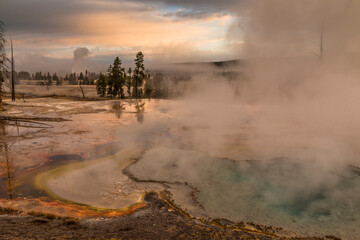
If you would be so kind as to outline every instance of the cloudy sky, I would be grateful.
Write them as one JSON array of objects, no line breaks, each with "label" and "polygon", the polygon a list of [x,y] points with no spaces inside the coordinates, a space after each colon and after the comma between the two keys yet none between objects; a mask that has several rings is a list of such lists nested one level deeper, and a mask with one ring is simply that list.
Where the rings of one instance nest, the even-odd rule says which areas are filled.
[{"label": "cloudy sky", "polygon": [[8,33],[12,35],[14,41],[17,69],[31,71],[49,71],[70,72],[73,67],[74,51],[79,47],[88,49],[87,65],[92,71],[104,71],[113,60],[115,56],[119,56],[125,65],[130,66],[136,53],[141,50],[145,55],[148,65],[159,65],[169,62],[196,61],[215,61],[233,59],[239,57],[238,51],[234,51],[234,44],[242,43],[240,39],[229,38],[229,30],[238,20],[232,9],[239,1],[231,0],[102,0],[0,0],[0,20],[4,22]]}]

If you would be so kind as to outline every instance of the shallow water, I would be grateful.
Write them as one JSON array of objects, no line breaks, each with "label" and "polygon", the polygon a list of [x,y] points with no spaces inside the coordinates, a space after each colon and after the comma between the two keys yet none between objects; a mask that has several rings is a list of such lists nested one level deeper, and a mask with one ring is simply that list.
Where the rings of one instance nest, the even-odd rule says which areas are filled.
[{"label": "shallow water", "polygon": [[[6,199],[19,197],[32,198],[45,197],[50,199],[65,200],[101,208],[123,208],[138,202],[145,190],[159,190],[157,186],[150,188],[144,184],[137,185],[133,183],[129,184],[128,178],[122,175],[121,170],[114,167],[123,161],[128,162],[132,158],[120,159],[111,159],[104,164],[100,164],[94,170],[89,162],[112,155],[122,150],[118,142],[124,140],[124,135],[117,132],[117,128],[126,130],[129,125],[137,129],[140,125],[145,124],[149,121],[148,117],[155,118],[169,117],[171,113],[170,107],[174,101],[152,100],[141,100],[142,109],[141,124],[137,116],[136,101],[122,101],[118,100],[108,101],[76,101],[65,99],[42,98],[44,99],[30,99],[25,102],[11,103],[8,113],[12,116],[60,117],[70,120],[62,122],[49,122],[50,127],[45,129],[6,126],[5,130],[0,132],[0,172],[0,198]],[[39,184],[36,179],[38,175],[71,164],[83,162],[84,166],[78,171],[65,171],[61,178],[49,177],[47,182]],[[5,153],[1,147],[4,141],[8,147],[9,169],[7,169],[4,159]],[[122,111],[117,111],[113,106],[118,103],[124,106]],[[8,178],[8,170],[11,170],[11,174]]]},{"label": "shallow water", "polygon": [[[29,105],[15,110],[21,113],[31,112],[38,116],[48,116],[70,118],[70,122],[51,123],[54,127],[39,131],[27,130],[19,134],[15,128],[12,133],[8,131],[8,135],[19,136],[13,141],[18,145],[17,156],[11,158],[17,172],[25,172],[29,169],[36,169],[36,173],[65,164],[62,160],[85,161],[110,155],[122,149],[134,147],[139,151],[148,149],[138,163],[129,168],[139,179],[173,182],[188,182],[199,190],[195,195],[197,199],[204,207],[207,215],[213,218],[221,217],[236,221],[251,221],[261,224],[282,227],[304,235],[324,235],[331,234],[347,239],[356,239],[360,232],[360,177],[356,168],[324,169],[319,165],[282,159],[272,159],[265,163],[256,161],[235,161],[224,158],[249,159],[252,153],[244,149],[247,128],[231,123],[229,129],[216,122],[209,127],[204,119],[197,120],[201,115],[201,111],[179,111],[179,102],[166,100],[146,102],[145,111],[139,119],[134,104],[126,103],[126,109],[120,113],[111,108],[113,101],[87,102],[47,99],[34,99],[22,105]],[[144,191],[162,189],[158,183],[150,186],[139,185],[121,176],[121,169],[115,169],[113,164],[100,164],[102,168],[83,167],[77,172],[67,173],[57,179],[49,178],[48,185],[54,193],[68,200],[100,207],[120,207],[110,202],[115,199],[122,200],[123,196],[128,195],[135,189],[139,194],[133,198],[135,203]],[[176,203],[194,215],[202,215],[203,211],[187,205],[192,203],[183,192],[190,190],[176,189],[179,193],[173,195]],[[86,179],[92,177],[94,169],[112,174],[110,179],[105,178],[102,185],[97,186]],[[43,196],[43,192],[39,195],[33,187],[26,185],[29,181],[24,181],[22,185],[14,189],[23,196]],[[114,146],[99,152],[99,147],[110,142],[117,142]],[[83,183],[93,191],[92,199],[86,196]],[[194,149],[198,151],[182,150],[178,148]],[[119,164],[121,158],[111,160]],[[241,117],[234,122],[241,124]],[[44,107],[41,101],[45,101],[48,106]],[[77,184],[71,184],[75,177]],[[185,110],[190,107],[186,103]],[[41,169],[50,164],[49,168]],[[119,204],[124,206],[130,203]]]},{"label": "shallow water", "polygon": [[358,239],[360,232],[360,181],[359,170],[350,167],[343,169],[332,170],[314,169],[309,163],[301,163],[284,159],[277,159],[264,163],[253,161],[234,161],[227,159],[218,159],[209,157],[205,154],[194,151],[164,148],[157,148],[147,151],[139,162],[129,168],[131,172],[141,179],[174,182],[187,182],[196,187],[199,191],[196,195],[210,217],[217,218],[221,217],[237,221],[252,221],[262,224],[285,228],[300,234],[309,235],[323,235],[332,234],[347,239]]}]

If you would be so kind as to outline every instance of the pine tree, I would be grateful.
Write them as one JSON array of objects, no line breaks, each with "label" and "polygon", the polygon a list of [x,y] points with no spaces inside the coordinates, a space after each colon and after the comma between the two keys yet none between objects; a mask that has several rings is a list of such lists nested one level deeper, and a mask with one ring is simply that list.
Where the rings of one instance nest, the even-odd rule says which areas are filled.
[{"label": "pine tree", "polygon": [[110,64],[107,71],[107,82],[106,80],[107,86],[107,95],[111,96],[112,99],[113,93],[113,86],[112,79],[111,74],[112,76],[111,70],[112,72],[112,67]]},{"label": "pine tree", "polygon": [[[113,97],[118,97],[116,96],[123,98],[125,97],[124,94],[123,86],[125,85],[125,75],[124,70],[121,66],[121,60],[117,57],[116,57],[113,64],[112,68],[108,70],[110,70],[110,75],[108,79],[108,93],[110,95]],[[111,90],[110,92],[109,90],[110,88]]]},{"label": "pine tree", "polygon": [[131,94],[132,78],[132,70],[130,67],[128,70],[128,75],[126,77],[126,81],[125,85],[126,84],[128,96],[131,98]]},{"label": "pine tree", "polygon": [[120,91],[121,85],[120,86],[121,70],[121,62],[119,58],[117,56],[114,61],[113,66],[111,72],[112,81],[113,87],[113,97],[115,97],[119,95],[121,90]]},{"label": "pine tree", "polygon": [[88,77],[88,72],[86,69],[85,74],[85,75],[83,83],[85,85],[90,85],[90,81]]},{"label": "pine tree", "polygon": [[98,95],[101,95],[99,96],[104,97],[106,94],[107,86],[107,82],[106,75],[105,75],[101,73],[100,73],[98,81],[96,83],[96,87]]},{"label": "pine tree", "polygon": [[56,85],[62,85],[62,84],[59,78],[55,72],[52,77],[53,81],[57,82],[56,83]]},{"label": "pine tree", "polygon": [[76,73],[71,73],[69,77],[69,84],[73,85],[77,85]]},{"label": "pine tree", "polygon": [[84,79],[84,75],[81,71],[79,76],[78,79],[82,84],[83,82],[85,78]]},{"label": "pine tree", "polygon": [[135,67],[133,75],[133,85],[134,83],[133,95],[136,99],[137,98],[142,96],[142,88],[140,92],[138,89],[142,86],[145,75],[144,60],[144,56],[142,52],[141,51],[137,53],[135,61]]},{"label": "pine tree", "polygon": [[68,82],[69,84],[69,75],[67,73],[64,79],[64,81]]},{"label": "pine tree", "polygon": [[90,83],[88,84],[93,85],[95,84],[95,79],[96,81],[99,77],[99,75],[94,72],[88,72],[88,76],[89,80]]},{"label": "pine tree", "polygon": [[48,72],[46,77],[47,83],[47,85],[52,85],[52,78],[49,72]]}]

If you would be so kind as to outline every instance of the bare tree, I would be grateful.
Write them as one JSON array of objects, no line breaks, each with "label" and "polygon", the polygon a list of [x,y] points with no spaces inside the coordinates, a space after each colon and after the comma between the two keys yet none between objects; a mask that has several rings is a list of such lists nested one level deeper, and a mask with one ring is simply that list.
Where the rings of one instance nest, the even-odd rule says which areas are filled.
[{"label": "bare tree", "polygon": [[11,44],[11,97],[13,102],[15,102],[16,98],[15,100],[15,66],[13,52],[13,42],[11,37],[10,36]]},{"label": "bare tree", "polygon": [[0,110],[2,107],[3,87],[4,81],[5,83],[7,67],[6,63],[8,60],[6,56],[5,45],[6,45],[5,34],[5,27],[3,22],[1,20],[0,23]]}]

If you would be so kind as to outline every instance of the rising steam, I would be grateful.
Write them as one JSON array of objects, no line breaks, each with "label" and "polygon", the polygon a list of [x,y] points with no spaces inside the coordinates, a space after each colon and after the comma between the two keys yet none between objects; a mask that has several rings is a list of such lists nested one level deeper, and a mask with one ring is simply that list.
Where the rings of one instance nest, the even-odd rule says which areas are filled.
[{"label": "rising steam", "polygon": [[74,56],[74,60],[72,70],[72,72],[85,72],[85,71],[88,66],[88,64],[87,59],[90,53],[89,49],[85,47],[79,47],[75,49],[73,54]]},{"label": "rising steam", "polygon": [[[359,186],[343,186],[343,176],[350,178],[347,171],[349,165],[360,166],[360,44],[360,30],[358,26],[360,22],[360,2],[341,0],[248,0],[238,5],[239,22],[229,30],[239,32],[228,36],[241,36],[242,45],[241,52],[247,64],[239,70],[247,77],[236,81],[228,81],[217,75],[205,74],[194,76],[192,84],[180,105],[176,107],[176,116],[170,122],[145,123],[142,128],[127,129],[126,136],[136,136],[137,142],[155,137],[144,138],[155,132],[163,131],[154,145],[145,144],[149,147],[163,147],[198,151],[219,158],[230,158],[234,160],[259,160],[263,165],[264,175],[271,169],[280,172],[262,181],[266,185],[281,189],[278,193],[266,188],[261,193],[264,203],[295,208],[307,201],[301,209],[303,216],[311,216],[316,212],[321,212],[323,220],[331,222],[331,214],[338,215],[331,210],[337,208],[340,201],[344,210],[352,207],[359,191]],[[195,166],[191,164],[183,164],[182,168],[193,182],[202,182],[205,172],[192,170]],[[163,151],[160,158],[176,162],[165,166],[178,166],[179,162],[172,151]],[[226,196],[231,204],[241,197],[242,189],[233,189]],[[251,189],[255,189],[260,180],[251,175],[252,181],[246,185]],[[277,158],[277,165],[272,165]],[[321,194],[322,200],[317,199]]]},{"label": "rising steam", "polygon": [[[239,13],[242,17],[243,27],[236,31],[242,31],[245,41],[243,52],[245,56],[252,59],[247,72],[251,80],[242,98],[246,101],[254,102],[261,109],[253,122],[255,133],[250,142],[259,153],[264,153],[266,158],[285,156],[305,160],[319,160],[327,166],[342,164],[359,164],[359,146],[355,143],[360,141],[358,134],[360,129],[357,123],[360,119],[360,105],[358,92],[360,91],[359,50],[360,31],[357,26],[360,21],[360,3],[356,1],[315,0],[290,1],[278,0],[272,1],[256,0],[246,2],[240,6]],[[323,47],[323,56],[321,56],[321,47]]]}]

